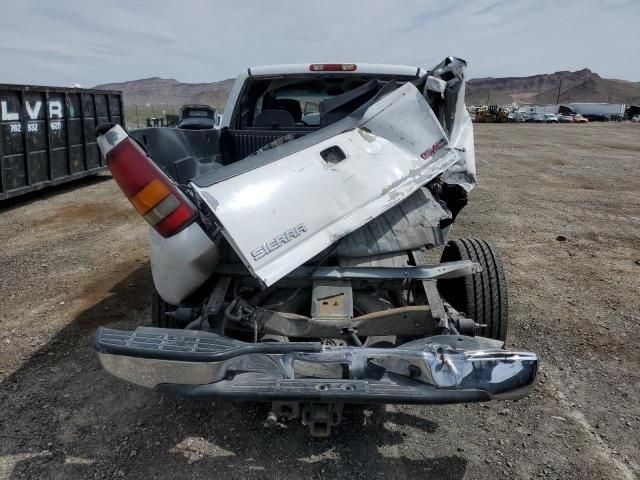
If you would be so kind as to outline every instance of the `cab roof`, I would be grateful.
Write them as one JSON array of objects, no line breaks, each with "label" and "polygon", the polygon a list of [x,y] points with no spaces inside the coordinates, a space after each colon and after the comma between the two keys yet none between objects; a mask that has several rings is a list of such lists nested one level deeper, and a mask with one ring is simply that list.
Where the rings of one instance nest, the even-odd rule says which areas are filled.
[{"label": "cab roof", "polygon": [[[424,69],[414,66],[364,63],[330,63],[319,62],[315,63],[287,64],[276,65],[258,66],[249,68],[247,72],[249,76],[263,76],[280,75],[303,74],[325,74],[329,73],[334,74],[338,73],[347,75],[352,74],[367,74],[409,76],[419,76],[425,73]],[[340,70],[334,71],[312,70],[311,65],[352,65],[356,68],[352,70]]]}]

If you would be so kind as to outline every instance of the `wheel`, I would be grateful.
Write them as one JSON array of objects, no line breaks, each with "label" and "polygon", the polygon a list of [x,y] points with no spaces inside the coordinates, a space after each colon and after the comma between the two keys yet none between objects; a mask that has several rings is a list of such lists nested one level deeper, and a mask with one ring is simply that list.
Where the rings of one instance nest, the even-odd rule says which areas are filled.
[{"label": "wheel", "polygon": [[177,325],[175,317],[169,317],[165,315],[166,312],[174,310],[174,306],[164,301],[159,295],[155,288],[153,288],[151,302],[151,318],[153,327],[166,328],[181,328]]},{"label": "wheel", "polygon": [[441,258],[441,262],[461,260],[469,260],[479,263],[483,272],[468,276],[438,281],[438,288],[443,298],[459,311],[463,312],[478,323],[487,325],[479,331],[479,335],[502,341],[506,340],[508,321],[508,302],[505,272],[500,258],[496,250],[489,242],[479,239],[461,239],[451,241],[446,245]]}]

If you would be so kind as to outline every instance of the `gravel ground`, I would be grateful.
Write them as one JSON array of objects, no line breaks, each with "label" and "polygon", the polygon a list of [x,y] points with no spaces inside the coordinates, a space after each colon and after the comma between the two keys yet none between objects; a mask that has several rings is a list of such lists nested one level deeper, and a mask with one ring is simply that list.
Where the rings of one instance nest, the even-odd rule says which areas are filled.
[{"label": "gravel ground", "polygon": [[329,439],[312,439],[296,421],[271,431],[262,429],[268,406],[258,404],[180,400],[121,383],[102,371],[91,349],[91,336],[97,326],[131,327],[149,322],[150,277],[144,224],[107,175],[4,203],[0,210],[0,478],[179,478],[410,478],[467,479],[524,478],[573,479],[633,479],[640,475],[640,264],[640,133],[640,124],[560,125],[480,125],[476,128],[479,184],[455,225],[453,237],[480,236],[496,243],[506,265],[510,292],[510,347],[536,351],[542,359],[540,381],[532,396],[517,402],[432,407],[404,406],[346,409],[345,419]]}]

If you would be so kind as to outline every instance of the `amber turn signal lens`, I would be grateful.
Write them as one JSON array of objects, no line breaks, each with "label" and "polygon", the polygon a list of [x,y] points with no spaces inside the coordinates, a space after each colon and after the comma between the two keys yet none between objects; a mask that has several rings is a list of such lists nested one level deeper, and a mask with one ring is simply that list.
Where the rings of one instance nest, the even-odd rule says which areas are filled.
[{"label": "amber turn signal lens", "polygon": [[130,199],[131,202],[138,212],[143,215],[145,214],[161,202],[164,198],[168,196],[170,192],[166,185],[160,179],[155,179],[144,187],[143,189]]}]

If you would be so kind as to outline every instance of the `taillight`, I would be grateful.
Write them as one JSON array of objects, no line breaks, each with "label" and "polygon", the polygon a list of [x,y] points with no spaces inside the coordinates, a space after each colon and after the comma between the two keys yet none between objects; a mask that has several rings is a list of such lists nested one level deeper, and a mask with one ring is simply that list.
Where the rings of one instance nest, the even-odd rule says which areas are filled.
[{"label": "taillight", "polygon": [[153,162],[144,151],[118,124],[110,128],[106,127],[99,127],[97,142],[99,147],[116,182],[135,208],[154,229],[164,237],[168,237],[176,233],[188,225],[195,219],[196,210],[193,204],[185,195]]},{"label": "taillight", "polygon": [[312,64],[308,67],[310,71],[356,71],[358,65],[354,64]]}]

